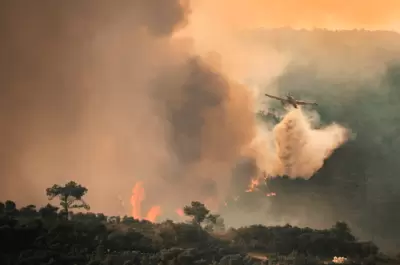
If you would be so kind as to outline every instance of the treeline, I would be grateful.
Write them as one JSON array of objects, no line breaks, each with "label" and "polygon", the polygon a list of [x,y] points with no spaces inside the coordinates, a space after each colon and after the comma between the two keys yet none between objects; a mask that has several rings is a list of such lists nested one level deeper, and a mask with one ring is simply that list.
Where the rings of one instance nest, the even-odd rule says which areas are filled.
[{"label": "treeline", "polygon": [[0,202],[0,264],[78,264],[108,264],[112,265],[145,264],[153,265],[166,264],[205,264],[261,264],[265,262],[247,255],[252,252],[263,253],[278,253],[285,256],[296,251],[304,262],[308,259],[307,264],[317,264],[319,260],[331,260],[335,256],[344,256],[360,262],[367,260],[371,262],[378,253],[378,248],[372,243],[362,243],[357,241],[346,223],[338,222],[332,228],[324,230],[287,226],[267,227],[260,225],[226,230],[221,217],[212,213],[200,202],[193,202],[184,208],[184,213],[192,219],[185,223],[175,223],[170,220],[159,223],[153,223],[143,220],[137,220],[131,217],[108,216],[92,213],[73,213],[70,209],[79,208],[90,209],[88,204],[82,200],[88,190],[73,181],[63,186],[55,185],[47,190],[47,196],[51,199],[58,197],[60,202],[60,208],[49,204],[38,209],[33,204],[19,209],[13,201]]}]

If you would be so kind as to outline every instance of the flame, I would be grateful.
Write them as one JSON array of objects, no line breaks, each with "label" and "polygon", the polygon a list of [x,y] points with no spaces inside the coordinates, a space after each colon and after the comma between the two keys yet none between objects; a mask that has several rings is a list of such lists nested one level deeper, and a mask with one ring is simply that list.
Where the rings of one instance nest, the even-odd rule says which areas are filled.
[{"label": "flame", "polygon": [[[143,182],[137,182],[133,188],[132,193],[131,199],[132,211],[132,217],[138,220],[143,219],[141,213],[141,204],[145,197],[145,191],[143,187]],[[152,207],[151,207],[146,216],[144,219],[149,221],[151,222],[155,222],[156,218],[161,214],[161,207],[159,206],[154,206]]]},{"label": "flame", "polygon": [[[258,190],[258,186],[260,185],[260,181],[262,178],[266,180],[267,180],[268,177],[264,171],[263,177],[260,177],[260,176],[252,178],[247,190],[245,191],[248,192],[252,192],[256,190]],[[265,194],[267,197],[271,197],[276,196],[276,193],[274,192],[269,192]]]},{"label": "flame", "polygon": [[[263,172],[263,174],[252,178],[249,185],[248,186],[248,190],[247,188],[246,192],[252,192],[256,190],[258,190],[258,186],[262,183],[260,183],[261,180],[265,180],[266,181],[265,184],[267,184],[267,181],[269,177],[266,173],[267,172]],[[273,192],[271,192],[267,194],[268,197],[277,195]]]},{"label": "flame", "polygon": [[176,212],[180,217],[184,217],[184,213],[183,209],[179,208],[176,210]]},{"label": "flame", "polygon": [[151,222],[155,222],[156,218],[161,214],[161,207],[159,206],[155,206],[151,207],[151,208],[147,214],[146,218],[145,219]]},{"label": "flame", "polygon": [[[142,213],[141,204],[145,197],[145,191],[143,187],[143,182],[140,181],[135,184],[132,190],[132,195],[130,200],[132,207],[132,217],[139,220],[145,219],[151,222],[156,222],[157,217],[161,215],[161,207],[157,205],[151,207],[146,216],[147,217],[142,217]],[[212,210],[218,210],[218,204],[215,199],[210,197],[205,201],[205,205]],[[182,208],[179,208],[174,212],[181,217],[185,216],[184,212]]]},{"label": "flame", "polygon": [[260,180],[257,176],[256,178],[252,178],[247,190],[245,191],[248,192],[252,192],[256,190],[258,185],[260,184]]},{"label": "flame", "polygon": [[141,219],[141,202],[143,201],[145,193],[144,195],[144,192],[143,183],[141,182],[137,182],[133,188],[132,193],[131,201],[132,207],[132,217],[136,219]]},{"label": "flame", "polygon": [[347,262],[347,258],[343,257],[337,257],[335,256],[332,261],[333,263],[338,264],[343,264]]}]

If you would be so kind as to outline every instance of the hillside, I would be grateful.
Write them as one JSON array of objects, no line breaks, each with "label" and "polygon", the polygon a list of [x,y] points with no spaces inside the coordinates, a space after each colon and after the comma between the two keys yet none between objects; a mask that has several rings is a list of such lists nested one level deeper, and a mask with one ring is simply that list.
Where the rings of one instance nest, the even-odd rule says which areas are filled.
[{"label": "hillside", "polygon": [[[336,151],[326,162],[323,168],[307,181],[300,179],[276,178],[269,181],[270,189],[279,194],[272,199],[268,214],[278,219],[293,220],[302,225],[317,227],[329,226],[329,220],[341,219],[351,224],[356,235],[368,239],[372,239],[386,249],[395,250],[400,244],[397,226],[400,220],[400,216],[395,209],[400,201],[399,181],[394,172],[398,172],[400,168],[396,161],[400,148],[399,134],[400,130],[398,118],[400,94],[400,35],[394,32],[384,31],[351,30],[347,31],[311,30],[294,30],[287,28],[269,30],[265,29],[243,32],[242,36],[245,40],[279,52],[290,58],[288,65],[280,75],[270,85],[277,94],[284,95],[290,91],[295,97],[317,101],[319,106],[316,110],[321,126],[334,122],[344,125],[351,130],[353,139]],[[261,200],[249,199],[245,204],[257,208],[262,204]]]},{"label": "hillside", "polygon": [[[161,223],[153,223],[143,220],[137,220],[130,217],[107,217],[102,214],[86,213],[69,213],[68,218],[64,212],[49,204],[39,209],[32,205],[18,209],[11,200],[0,204],[0,264],[83,264],[112,264],[116,265],[141,264],[155,265],[162,264],[180,265],[201,264],[264,264],[261,257],[276,253],[285,256],[295,252],[298,262],[307,258],[309,264],[319,264],[323,261],[330,260],[335,256],[345,256],[354,261],[372,261],[378,259],[378,248],[372,243],[358,242],[351,233],[347,224],[339,222],[330,229],[321,230],[293,227],[289,225],[272,227],[258,225],[226,230],[212,221],[211,215],[203,216],[207,219],[198,223],[175,223],[168,220]],[[200,217],[204,205],[192,202],[192,206],[185,207],[185,212],[190,215],[190,210],[193,210],[193,221]]]}]

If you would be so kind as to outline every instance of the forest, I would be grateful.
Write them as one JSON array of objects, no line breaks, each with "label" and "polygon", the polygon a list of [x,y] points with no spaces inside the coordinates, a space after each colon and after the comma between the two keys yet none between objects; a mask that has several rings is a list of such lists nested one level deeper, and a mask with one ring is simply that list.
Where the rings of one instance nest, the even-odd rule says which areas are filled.
[{"label": "forest", "polygon": [[63,185],[55,185],[45,190],[48,200],[56,202],[39,208],[33,205],[18,208],[13,200],[0,203],[0,263],[5,265],[18,264],[32,265],[37,264],[113,264],[117,265],[142,264],[154,265],[164,264],[195,265],[221,264],[267,264],[259,255],[266,257],[272,254],[285,256],[296,253],[295,264],[320,264],[335,257],[346,257],[350,264],[377,264],[378,261],[389,262],[389,258],[380,253],[378,247],[372,242],[360,242],[352,233],[349,226],[344,222],[338,222],[329,229],[320,230],[309,228],[293,227],[289,225],[268,227],[257,224],[235,229],[225,227],[223,220],[218,214],[210,212],[203,203],[195,201],[183,208],[185,215],[191,218],[186,222],[178,223],[168,220],[158,223],[153,223],[146,220],[139,220],[126,216],[106,216],[100,213],[91,213],[89,204],[83,199],[89,190],[76,182],[71,181]]},{"label": "forest", "polygon": [[[381,254],[400,249],[399,211],[400,193],[398,175],[400,90],[400,36],[397,32],[358,30],[296,30],[289,28],[247,30],[234,33],[240,41],[232,44],[250,68],[242,74],[223,74],[204,63],[206,58],[192,53],[192,45],[176,37],[175,33],[187,24],[191,11],[178,0],[158,1],[97,1],[71,2],[42,1],[41,5],[20,1],[1,1],[0,6],[0,70],[1,103],[0,122],[2,129],[0,160],[0,264],[261,264],[257,256],[298,254],[297,264],[312,264],[332,260],[334,256],[346,257],[356,264],[400,263]],[[242,89],[232,89],[240,82],[281,96],[290,91],[296,98],[317,100],[319,107],[312,114],[318,118],[318,126],[337,123],[351,130],[351,139],[337,150],[310,179],[274,177],[267,188],[277,196],[265,198],[265,191],[245,192],[254,172],[254,162],[240,152],[253,137],[248,133],[256,129],[253,115]],[[159,223],[117,215],[120,195],[127,202],[134,183],[144,179],[149,183],[146,189],[148,205],[158,199],[162,207],[182,207],[194,200],[183,209],[190,222],[163,221]],[[228,202],[228,206],[211,213],[204,204],[207,197],[223,197],[219,203]],[[210,49],[222,54],[221,59],[242,66],[242,58],[230,58],[235,52],[211,45]],[[207,28],[213,38],[193,36],[194,40],[223,39],[230,34],[217,34],[211,21]],[[53,186],[44,191],[45,187],[70,179],[77,181]],[[265,51],[275,56],[263,56]],[[224,167],[216,167],[215,160]]]}]

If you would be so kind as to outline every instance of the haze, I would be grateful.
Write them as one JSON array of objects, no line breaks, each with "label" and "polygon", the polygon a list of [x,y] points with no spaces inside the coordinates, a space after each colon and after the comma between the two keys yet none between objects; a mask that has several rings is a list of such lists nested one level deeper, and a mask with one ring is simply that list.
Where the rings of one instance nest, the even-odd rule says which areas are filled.
[{"label": "haze", "polygon": [[[397,151],[396,104],[396,67],[390,68],[400,55],[400,39],[395,32],[336,31],[342,29],[397,29],[400,3],[395,1],[326,1],[273,1],[194,1],[184,4],[177,0],[95,1],[67,2],[44,0],[39,3],[12,0],[0,2],[0,125],[0,174],[2,178],[0,200],[13,199],[18,205],[46,203],[44,188],[73,179],[89,189],[87,200],[94,211],[109,214],[131,214],[130,197],[136,183],[142,183],[146,195],[141,206],[143,216],[153,206],[160,206],[162,218],[179,218],[176,209],[193,200],[206,201],[212,210],[224,212],[228,224],[241,225],[249,222],[298,224],[322,227],[342,218],[359,228],[358,235],[368,237],[375,226],[381,227],[382,242],[399,242],[388,227],[380,224],[388,221],[390,210],[399,200],[394,194],[375,187],[396,188],[396,179],[383,172],[382,168],[397,170],[397,165],[392,160]],[[281,95],[290,91],[300,98],[317,100],[321,106],[317,111],[289,112],[290,117],[303,121],[306,116],[314,116],[314,129],[333,128],[328,146],[315,152],[314,144],[308,145],[307,153],[318,154],[315,166],[308,168],[298,167],[302,173],[279,172],[292,178],[301,177],[310,180],[275,179],[277,193],[285,195],[272,202],[263,196],[242,194],[235,209],[221,210],[221,205],[238,193],[244,193],[251,179],[264,170],[273,172],[275,157],[273,127],[271,123],[259,125],[254,112],[276,104],[261,97],[265,91]],[[381,210],[382,223],[371,225],[370,211],[359,206],[377,204],[375,197],[383,194],[388,202]],[[375,179],[363,190],[345,185],[345,179],[358,185],[369,176],[379,174],[380,179]],[[299,28],[324,28],[329,30],[319,31],[266,30],[270,27],[287,27]],[[339,148],[346,142],[349,130],[358,137]],[[363,212],[356,217],[352,210],[362,208]],[[363,196],[368,193],[374,197],[367,200]],[[307,120],[302,128],[311,129]],[[344,195],[352,197],[343,202]]]}]

